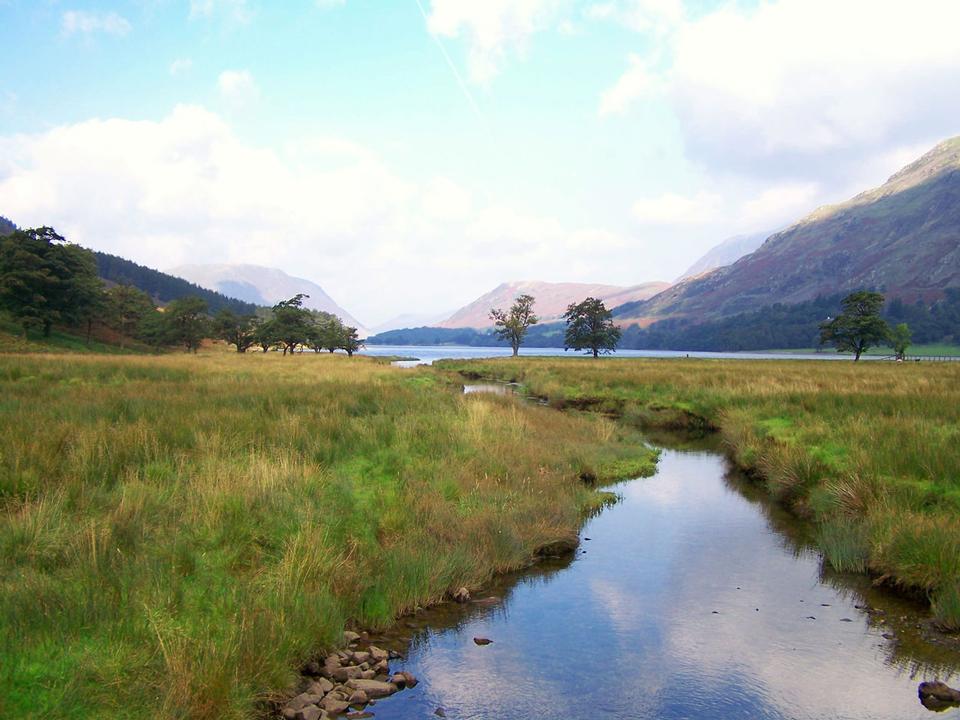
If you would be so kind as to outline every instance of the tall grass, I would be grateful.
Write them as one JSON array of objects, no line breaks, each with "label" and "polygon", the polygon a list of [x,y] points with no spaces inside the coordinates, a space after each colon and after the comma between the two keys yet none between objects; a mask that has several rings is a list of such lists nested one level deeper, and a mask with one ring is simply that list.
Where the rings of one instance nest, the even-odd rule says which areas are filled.
[{"label": "tall grass", "polygon": [[569,416],[491,396],[459,396],[427,370],[400,371],[360,358],[310,354],[302,356],[204,354],[160,357],[0,356],[0,717],[107,717],[246,718],[266,695],[291,683],[298,663],[336,639],[348,621],[382,627],[407,608],[441,598],[451,587],[481,583],[493,573],[525,564],[537,547],[568,534],[598,499],[578,478],[584,467],[649,469],[654,458],[633,433],[604,421]]},{"label": "tall grass", "polygon": [[960,628],[960,363],[877,363],[610,359],[602,361],[527,359],[487,361],[447,361],[441,367],[480,376],[519,381],[558,407],[587,405],[611,408],[639,424],[673,426],[687,424],[718,427],[737,463],[760,478],[773,496],[818,524],[821,547],[830,561],[840,569],[865,570],[929,593],[936,618],[945,628]]}]

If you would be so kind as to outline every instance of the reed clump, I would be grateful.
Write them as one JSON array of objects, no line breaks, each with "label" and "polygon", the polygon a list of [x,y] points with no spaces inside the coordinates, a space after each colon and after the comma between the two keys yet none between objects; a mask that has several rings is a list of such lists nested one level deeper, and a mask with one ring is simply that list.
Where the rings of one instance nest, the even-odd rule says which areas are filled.
[{"label": "reed clump", "polygon": [[521,382],[532,394],[547,394],[556,407],[581,407],[615,401],[621,405],[624,420],[653,427],[718,428],[735,462],[758,478],[776,498],[817,524],[821,546],[828,560],[840,569],[868,571],[893,582],[928,592],[936,620],[946,629],[960,628],[960,364],[865,362],[764,361],[664,359],[531,359],[485,361],[445,361],[440,367],[479,376]]},{"label": "reed clump", "polygon": [[598,418],[569,416],[502,397],[458,395],[428,370],[399,371],[361,357],[203,354],[193,357],[2,356],[0,365],[0,717],[108,717],[250,718],[267,695],[291,684],[299,663],[336,642],[347,622],[382,627],[406,609],[440,599],[450,588],[480,584],[493,573],[527,564],[537,548],[570,533],[604,498],[578,479],[585,466],[650,471],[656,458],[631,430]]}]

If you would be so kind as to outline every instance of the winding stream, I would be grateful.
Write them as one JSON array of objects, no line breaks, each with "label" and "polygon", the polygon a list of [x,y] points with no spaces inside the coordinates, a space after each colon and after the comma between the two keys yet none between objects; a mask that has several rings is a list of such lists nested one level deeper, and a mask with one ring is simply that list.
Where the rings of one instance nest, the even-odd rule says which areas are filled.
[{"label": "winding stream", "polygon": [[[664,450],[655,477],[625,482],[612,488],[623,500],[586,523],[576,558],[539,564],[525,572],[502,578],[476,596],[498,599],[463,605],[448,603],[407,618],[379,642],[406,654],[401,666],[418,676],[420,685],[370,707],[378,718],[475,718],[683,718],[896,719],[929,717],[915,693],[919,681],[938,678],[949,682],[960,668],[960,656],[951,648],[926,641],[919,627],[925,608],[872,588],[867,578],[834,574],[823,566],[804,529],[733,472],[718,448],[703,444]],[[476,646],[473,637],[491,638],[491,645]],[[960,717],[955,708],[944,715]]]}]

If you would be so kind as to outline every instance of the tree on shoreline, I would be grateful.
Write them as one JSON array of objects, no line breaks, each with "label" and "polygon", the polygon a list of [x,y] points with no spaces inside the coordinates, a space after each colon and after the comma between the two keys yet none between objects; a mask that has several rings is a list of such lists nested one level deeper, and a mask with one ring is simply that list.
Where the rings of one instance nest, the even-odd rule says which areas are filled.
[{"label": "tree on shoreline", "polygon": [[880,315],[884,302],[884,296],[880,293],[868,291],[859,291],[850,294],[841,301],[842,312],[834,318],[829,319],[820,325],[820,344],[831,344],[840,352],[854,352],[854,362],[859,360],[862,354],[871,347],[887,341],[890,336],[890,328]]},{"label": "tree on shoreline", "polygon": [[528,294],[522,294],[516,298],[508,312],[501,309],[491,309],[489,316],[494,322],[494,332],[497,337],[510,343],[514,357],[518,356],[519,348],[529,328],[538,323],[538,318],[533,312],[534,298]]},{"label": "tree on shoreline", "polygon": [[621,329],[614,324],[611,311],[606,308],[602,300],[589,297],[580,303],[570,304],[563,316],[567,323],[565,335],[565,350],[570,349],[578,350],[589,349],[595,359],[602,353],[610,353],[614,351],[621,336]]},{"label": "tree on shoreline", "polygon": [[906,350],[911,345],[912,337],[911,331],[907,323],[899,323],[890,331],[890,341],[897,360],[901,360],[905,359]]}]

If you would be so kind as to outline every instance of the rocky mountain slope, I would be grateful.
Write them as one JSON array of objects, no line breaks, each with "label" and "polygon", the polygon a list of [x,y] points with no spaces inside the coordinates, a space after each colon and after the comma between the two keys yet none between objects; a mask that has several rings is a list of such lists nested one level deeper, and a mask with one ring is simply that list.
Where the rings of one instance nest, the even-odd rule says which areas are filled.
[{"label": "rocky mountain slope", "polygon": [[519,294],[530,294],[537,300],[534,309],[541,322],[551,322],[560,318],[569,304],[579,302],[588,297],[601,298],[609,308],[639,300],[649,298],[668,287],[668,282],[650,282],[630,287],[581,283],[553,283],[534,281],[516,281],[504,283],[465,306],[435,326],[446,328],[487,328],[493,326],[488,314],[492,308],[508,308]]},{"label": "rocky mountain slope", "polygon": [[734,263],[742,257],[756,251],[772,233],[767,231],[761,233],[743,234],[728,238],[712,248],[694,263],[679,277],[678,281],[697,276],[718,268]]},{"label": "rocky mountain slope", "polygon": [[920,299],[929,302],[943,297],[945,288],[960,287],[960,137],[945,141],[891,177],[885,184],[837,205],[820,208],[796,224],[769,237],[759,249],[733,264],[699,277],[686,279],[648,301],[628,304],[615,311],[620,324],[645,323],[668,317],[711,318],[752,310],[776,303],[797,303],[828,295],[872,287],[910,303]]},{"label": "rocky mountain slope", "polygon": [[271,306],[282,300],[289,299],[300,292],[310,297],[304,300],[304,307],[331,313],[337,316],[346,324],[358,328],[362,337],[367,334],[366,329],[348,312],[340,306],[317,284],[309,280],[291,276],[279,269],[247,264],[182,265],[168,271],[173,274],[206,288],[258,305]]}]

